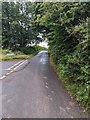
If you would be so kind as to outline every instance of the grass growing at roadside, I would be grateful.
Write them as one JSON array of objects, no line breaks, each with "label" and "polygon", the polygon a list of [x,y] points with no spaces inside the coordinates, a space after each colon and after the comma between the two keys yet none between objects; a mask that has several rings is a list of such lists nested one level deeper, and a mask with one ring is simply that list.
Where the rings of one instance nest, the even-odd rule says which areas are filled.
[{"label": "grass growing at roadside", "polygon": [[27,59],[32,57],[34,55],[18,55],[8,56],[2,55],[2,61],[12,60],[21,59]]},{"label": "grass growing at roadside", "polygon": [[[6,50],[8,49],[4,50],[0,50],[0,62],[2,60],[3,61],[14,60],[23,59],[27,59],[32,57],[34,55],[32,54],[27,55],[20,51],[13,52],[10,50]],[[7,53],[13,53],[15,54],[11,56],[7,56]]]}]

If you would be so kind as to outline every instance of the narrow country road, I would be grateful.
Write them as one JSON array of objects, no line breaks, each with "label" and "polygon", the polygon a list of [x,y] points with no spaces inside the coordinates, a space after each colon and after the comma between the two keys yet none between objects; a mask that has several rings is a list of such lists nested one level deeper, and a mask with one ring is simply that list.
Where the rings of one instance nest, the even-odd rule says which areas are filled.
[{"label": "narrow country road", "polygon": [[3,81],[2,90],[2,98],[3,96],[2,103],[3,101],[2,106],[3,118],[84,118],[89,117],[84,113],[83,113],[81,109],[78,107],[77,103],[76,103],[72,100],[63,86],[62,83],[52,68],[49,63],[48,56],[44,53],[37,55],[28,61],[28,62],[22,69],[21,65],[20,68],[16,70],[5,78],[5,79],[1,80]]}]

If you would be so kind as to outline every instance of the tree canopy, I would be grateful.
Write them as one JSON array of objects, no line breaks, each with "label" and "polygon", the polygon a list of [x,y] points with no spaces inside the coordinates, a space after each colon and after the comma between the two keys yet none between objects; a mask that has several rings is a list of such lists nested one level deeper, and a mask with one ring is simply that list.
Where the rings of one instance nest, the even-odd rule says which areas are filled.
[{"label": "tree canopy", "polygon": [[33,30],[32,26],[31,21],[33,15],[32,12],[33,8],[33,4],[29,3],[25,3],[19,2],[16,3],[12,2],[8,3],[10,2],[3,2],[2,5],[2,33],[3,37],[2,44],[4,48],[16,49],[19,48],[24,47],[28,44],[35,43],[37,43],[42,40],[38,37],[37,38],[38,34],[37,32]]}]

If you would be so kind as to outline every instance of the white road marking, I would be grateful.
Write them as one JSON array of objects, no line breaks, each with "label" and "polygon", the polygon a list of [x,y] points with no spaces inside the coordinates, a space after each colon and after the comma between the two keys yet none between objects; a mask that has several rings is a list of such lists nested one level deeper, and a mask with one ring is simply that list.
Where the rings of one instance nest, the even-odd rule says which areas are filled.
[{"label": "white road marking", "polygon": [[48,85],[47,81],[46,84],[47,85]]},{"label": "white road marking", "polygon": [[66,111],[63,107],[59,106],[60,111],[65,112]]},{"label": "white road marking", "polygon": [[42,78],[47,79],[47,77],[45,76]]},{"label": "white road marking", "polygon": [[48,88],[48,86],[44,86],[47,88]]},{"label": "white road marking", "polygon": [[24,60],[20,61],[9,68],[7,69],[10,70],[22,62],[24,62],[22,61]]},{"label": "white road marking", "polygon": [[11,99],[10,99],[6,102],[9,103],[11,102]]},{"label": "white road marking", "polygon": [[1,80],[5,78],[6,78],[6,76],[2,76],[0,79]]},{"label": "white road marking", "polygon": [[6,73],[6,77],[7,76],[11,73],[9,72],[10,73]]},{"label": "white road marking", "polygon": [[9,72],[11,73],[15,71],[13,71],[13,70]]},{"label": "white road marking", "polygon": [[[11,71],[7,73],[3,76],[0,78],[1,81],[3,79],[6,78],[6,76],[7,76],[11,73],[12,73],[18,68],[26,62],[27,64],[27,60],[23,61],[23,60],[15,64],[6,70],[11,70]],[[15,67],[15,68],[14,69],[14,67]]]},{"label": "white road marking", "polygon": [[14,70],[15,70],[26,62],[28,61],[26,60],[13,69]]}]

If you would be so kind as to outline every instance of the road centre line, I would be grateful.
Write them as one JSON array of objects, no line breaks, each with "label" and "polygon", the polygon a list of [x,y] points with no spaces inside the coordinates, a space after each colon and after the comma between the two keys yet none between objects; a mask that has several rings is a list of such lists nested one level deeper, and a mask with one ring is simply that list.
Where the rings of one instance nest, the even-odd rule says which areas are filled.
[{"label": "road centre line", "polygon": [[0,79],[1,80],[5,78],[6,78],[6,76],[2,76]]},{"label": "road centre line", "polygon": [[7,75],[5,76],[7,76],[11,73],[9,72],[5,74]]},{"label": "road centre line", "polygon": [[22,61],[24,60],[20,61],[9,68],[7,69],[10,70],[22,62],[24,62]]},{"label": "road centre line", "polygon": [[11,73],[15,71],[13,70],[15,70],[25,63],[26,62],[28,61],[26,60],[17,66],[11,71],[10,70]]},{"label": "road centre line", "polygon": [[[6,76],[8,76],[10,73],[14,72],[14,70],[16,70],[17,68],[24,64],[24,63],[27,62],[27,60],[24,61],[23,60],[17,63],[18,63],[10,67],[9,70],[11,70],[11,71],[10,71],[0,78],[1,81],[3,79],[6,78]],[[16,66],[16,67],[15,66]],[[14,67],[15,67],[15,68]],[[12,70],[13,69],[13,70]]]}]

